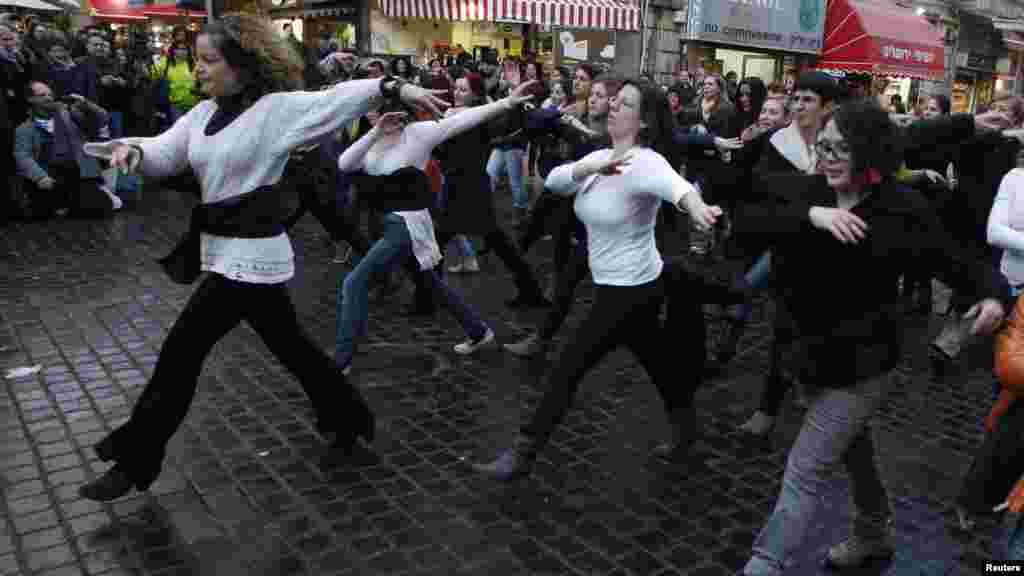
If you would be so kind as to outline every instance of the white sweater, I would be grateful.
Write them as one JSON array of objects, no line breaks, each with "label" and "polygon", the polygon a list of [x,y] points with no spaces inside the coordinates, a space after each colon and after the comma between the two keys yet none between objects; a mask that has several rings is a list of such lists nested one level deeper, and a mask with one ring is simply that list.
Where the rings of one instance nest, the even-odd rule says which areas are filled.
[{"label": "white sweater", "polygon": [[[227,126],[210,136],[204,135],[204,129],[218,106],[213,100],[203,100],[162,134],[149,138],[130,138],[122,141],[141,146],[144,152],[143,174],[162,178],[179,173],[191,166],[200,182],[203,203],[216,202],[276,183],[280,179],[292,149],[311,143],[321,136],[332,132],[351,120],[366,114],[376,96],[380,95],[380,79],[342,82],[328,91],[275,93],[262,97]],[[294,275],[293,252],[289,239],[284,233],[272,238],[229,238],[203,233],[201,237],[201,269],[249,283],[281,283]]]},{"label": "white sweater", "polygon": [[[588,237],[589,263],[595,284],[618,286],[635,286],[651,282],[660,276],[664,264],[656,246],[654,232],[658,210],[663,200],[675,204],[685,195],[695,191],[694,187],[677,173],[661,155],[649,148],[634,148],[632,161],[620,175],[593,175],[581,182],[573,181],[572,174],[575,163],[566,164],[555,168],[547,177],[545,185],[554,193],[568,196],[575,194],[574,211],[586,228]],[[608,159],[614,154],[612,149],[602,149],[588,155],[579,162],[588,162],[597,158]]]},{"label": "white sweater", "polygon": [[1024,169],[1016,168],[1007,173],[1002,179],[988,219],[987,230],[988,244],[1004,249],[1001,262],[1001,272],[1012,286],[1024,285]]},{"label": "white sweater", "polygon": [[[428,121],[411,123],[403,129],[396,144],[373,140],[372,133],[366,134],[350,146],[339,156],[338,165],[341,172],[354,172],[362,170],[371,175],[386,175],[407,167],[415,167],[424,171],[434,148],[443,142],[476,126],[505,109],[504,102],[495,102],[487,105],[473,107],[448,115],[440,121]],[[432,269],[440,262],[441,256],[429,211],[424,210],[395,212],[406,224],[411,236],[413,252],[422,270]],[[487,191],[479,191],[482,195]]]}]

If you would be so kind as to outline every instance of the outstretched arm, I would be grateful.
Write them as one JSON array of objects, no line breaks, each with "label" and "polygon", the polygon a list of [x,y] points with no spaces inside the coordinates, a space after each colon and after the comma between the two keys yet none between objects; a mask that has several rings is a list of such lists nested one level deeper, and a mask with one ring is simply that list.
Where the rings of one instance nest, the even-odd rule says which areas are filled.
[{"label": "outstretched arm", "polygon": [[502,114],[511,112],[520,104],[529,100],[533,97],[528,93],[530,87],[536,83],[532,81],[521,84],[507,97],[485,105],[473,107],[459,113],[446,117],[436,123],[420,123],[417,136],[425,145],[432,149],[441,143],[473,128]]}]

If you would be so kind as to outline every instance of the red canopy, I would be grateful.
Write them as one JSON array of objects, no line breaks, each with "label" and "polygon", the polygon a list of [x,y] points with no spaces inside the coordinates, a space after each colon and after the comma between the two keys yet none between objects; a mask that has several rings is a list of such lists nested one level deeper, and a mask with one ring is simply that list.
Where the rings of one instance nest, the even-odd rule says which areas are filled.
[{"label": "red canopy", "polygon": [[942,31],[911,10],[900,6],[891,0],[828,0],[822,53],[816,65],[817,69],[936,80],[944,79],[944,52]]},{"label": "red canopy", "polygon": [[98,19],[115,22],[123,22],[127,23],[144,21],[151,17],[162,17],[166,18],[179,17],[204,18],[206,13],[201,12],[179,9],[173,3],[130,6],[127,0],[89,0],[94,12],[93,16]]}]

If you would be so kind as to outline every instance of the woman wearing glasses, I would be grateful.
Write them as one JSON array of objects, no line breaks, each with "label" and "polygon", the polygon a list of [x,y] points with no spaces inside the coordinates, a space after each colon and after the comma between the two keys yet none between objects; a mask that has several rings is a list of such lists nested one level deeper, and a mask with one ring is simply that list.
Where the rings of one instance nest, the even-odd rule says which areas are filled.
[{"label": "woman wearing glasses", "polygon": [[160,474],[167,444],[187,415],[204,360],[214,344],[245,319],[278,358],[297,377],[313,404],[320,433],[336,435],[335,445],[347,453],[361,437],[370,442],[374,434],[374,415],[329,356],[300,328],[286,283],[294,274],[293,252],[282,221],[287,215],[277,186],[293,149],[309,144],[363,115],[382,96],[424,106],[435,112],[442,103],[428,91],[390,78],[347,82],[322,92],[292,91],[302,86],[302,62],[286,40],[276,32],[268,19],[241,13],[207,24],[196,39],[195,75],[210,99],[196,105],[167,131],[155,137],[121,140],[105,145],[92,145],[94,154],[108,154],[115,165],[128,172],[139,166],[146,175],[159,178],[193,169],[201,186],[201,205],[194,211],[188,240],[180,245],[176,280],[191,284],[201,272],[210,272],[190,298],[163,343],[155,369],[129,419],[95,447],[100,460],[116,462],[103,476],[79,489],[82,497],[103,502],[124,496],[134,488],[145,491]]},{"label": "woman wearing glasses", "polygon": [[791,313],[802,355],[801,375],[810,402],[799,434],[789,454],[776,506],[753,546],[753,556],[741,572],[748,576],[780,575],[791,566],[813,525],[821,497],[827,492],[831,470],[841,462],[851,477],[855,524],[848,539],[828,550],[827,563],[838,568],[858,566],[873,558],[891,555],[893,551],[888,532],[890,510],[886,493],[878,474],[869,422],[885,401],[885,394],[896,382],[891,373],[901,357],[904,319],[896,281],[911,261],[927,262],[928,270],[977,302],[968,313],[974,333],[991,333],[1009,309],[1007,286],[995,269],[966,255],[944,233],[935,215],[920,195],[895,183],[892,176],[902,161],[901,138],[886,112],[871,100],[858,100],[840,106],[818,137],[816,148],[820,175],[779,176],[770,189],[776,192],[773,201],[747,206],[738,230],[771,246],[779,296]]}]

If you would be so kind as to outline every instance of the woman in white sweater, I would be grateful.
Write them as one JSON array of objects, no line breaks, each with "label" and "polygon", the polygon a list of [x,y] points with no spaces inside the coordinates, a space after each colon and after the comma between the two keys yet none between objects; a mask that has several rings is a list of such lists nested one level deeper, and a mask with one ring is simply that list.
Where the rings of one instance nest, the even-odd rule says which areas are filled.
[{"label": "woman in white sweater", "polygon": [[1015,296],[1021,292],[1024,287],[1024,169],[1016,168],[1007,173],[1002,179],[988,219],[987,228],[987,237],[989,245],[1002,249],[1001,272],[1008,281]]},{"label": "woman in white sweater", "polygon": [[389,78],[345,83],[321,92],[283,92],[301,87],[302,61],[264,18],[233,14],[206,26],[196,40],[195,76],[210,99],[199,103],[163,134],[150,138],[120,140],[107,145],[93,145],[92,153],[108,155],[114,164],[128,172],[139,167],[147,176],[161,178],[192,168],[202,188],[201,203],[193,213],[190,238],[175,251],[175,274],[176,281],[191,282],[201,271],[210,273],[194,292],[164,341],[154,372],[127,421],[95,446],[100,460],[116,462],[103,476],[79,489],[84,498],[103,501],[119,498],[134,489],[145,490],[159,475],[167,444],[187,414],[204,359],[216,342],[245,319],[284,365],[296,376],[314,405],[319,432],[336,435],[335,445],[348,452],[362,439],[372,440],[375,420],[368,406],[324,352],[301,330],[285,283],[294,273],[293,252],[283,225],[286,214],[275,188],[292,149],[305,145],[363,115],[380,96],[399,98],[437,111],[438,100],[428,91]]},{"label": "woman in white sweater", "polygon": [[339,170],[355,174],[353,181],[360,196],[377,213],[382,214],[382,236],[343,281],[339,295],[335,362],[346,372],[350,367],[357,343],[367,332],[369,277],[376,272],[385,271],[398,261],[413,254],[422,271],[429,271],[427,279],[470,338],[454,348],[458,354],[469,354],[480,348],[494,343],[494,333],[456,293],[452,291],[434,269],[441,259],[429,208],[434,202],[432,188],[424,170],[434,148],[445,141],[512,109],[531,98],[526,91],[535,83],[529,82],[521,85],[506,98],[487,105],[474,107],[438,121],[406,123],[407,113],[397,110],[384,110],[370,131],[346,149],[339,158]]},{"label": "woman in white sweater", "polygon": [[545,394],[530,423],[518,434],[513,446],[493,461],[474,468],[505,482],[528,474],[540,450],[568,411],[579,382],[588,371],[616,347],[624,345],[632,351],[656,385],[669,415],[675,414],[676,388],[673,378],[672,349],[658,317],[665,296],[661,275],[664,264],[655,243],[654,227],[662,200],[689,214],[698,227],[708,231],[722,212],[718,207],[705,205],[696,189],[673,169],[663,154],[672,143],[673,120],[666,95],[659,87],[644,82],[628,81],[612,100],[608,121],[608,132],[614,147],[593,152],[578,161],[555,168],[549,174],[544,185],[554,193],[574,197],[574,211],[587,229],[589,264],[596,289],[593,307],[567,344],[551,374]]}]

